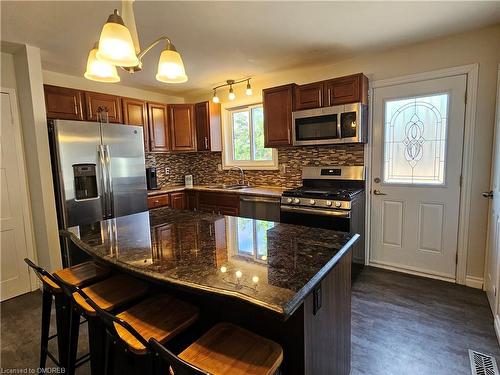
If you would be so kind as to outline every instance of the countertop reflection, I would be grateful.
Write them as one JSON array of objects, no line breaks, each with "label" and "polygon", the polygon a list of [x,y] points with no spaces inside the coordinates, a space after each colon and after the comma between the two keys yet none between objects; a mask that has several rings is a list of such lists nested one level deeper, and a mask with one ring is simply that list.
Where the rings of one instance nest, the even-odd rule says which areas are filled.
[{"label": "countertop reflection", "polygon": [[61,232],[68,236],[81,248],[89,254],[119,267],[155,280],[237,297],[274,311],[287,317],[295,310],[314,287],[349,249],[357,239],[357,235],[352,236],[347,233],[236,217],[160,208],[146,212],[106,220],[90,225],[80,225]]}]

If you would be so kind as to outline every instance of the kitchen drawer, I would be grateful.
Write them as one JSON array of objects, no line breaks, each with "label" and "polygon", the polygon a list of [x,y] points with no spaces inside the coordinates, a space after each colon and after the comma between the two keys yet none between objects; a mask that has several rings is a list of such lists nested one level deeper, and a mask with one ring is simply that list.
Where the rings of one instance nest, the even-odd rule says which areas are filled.
[{"label": "kitchen drawer", "polygon": [[148,209],[150,209],[162,207],[169,206],[170,202],[170,198],[168,193],[163,195],[159,195],[153,196],[148,197]]}]

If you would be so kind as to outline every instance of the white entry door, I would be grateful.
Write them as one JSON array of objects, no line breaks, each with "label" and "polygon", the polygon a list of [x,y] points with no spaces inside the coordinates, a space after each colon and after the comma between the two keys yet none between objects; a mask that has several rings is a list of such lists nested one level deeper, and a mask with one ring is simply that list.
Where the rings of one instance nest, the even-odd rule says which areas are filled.
[{"label": "white entry door", "polygon": [[28,256],[28,249],[27,228],[32,228],[25,221],[25,211],[23,204],[27,202],[26,193],[24,174],[24,164],[20,157],[22,153],[19,130],[19,123],[15,122],[13,112],[16,107],[10,93],[1,91],[1,124],[0,137],[1,141],[0,182],[1,195],[0,218],[0,264],[0,299],[3,300],[31,291],[29,269],[22,259]]},{"label": "white entry door", "polygon": [[484,193],[485,197],[491,199],[489,213],[489,222],[487,248],[485,267],[485,289],[493,312],[495,317],[495,324],[498,334],[500,327],[500,300],[498,295],[500,284],[500,64],[499,66],[497,87],[496,118],[495,136],[492,162],[491,191]]},{"label": "white entry door", "polygon": [[371,203],[371,242],[370,263],[409,270],[455,280],[461,171],[466,89],[466,74],[450,77],[375,88],[373,102],[372,196]]}]

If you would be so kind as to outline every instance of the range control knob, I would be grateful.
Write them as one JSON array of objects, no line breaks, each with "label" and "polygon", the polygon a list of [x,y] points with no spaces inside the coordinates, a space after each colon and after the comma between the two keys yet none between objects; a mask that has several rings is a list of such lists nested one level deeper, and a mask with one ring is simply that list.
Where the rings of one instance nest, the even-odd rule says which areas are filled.
[{"label": "range control knob", "polygon": [[312,205],[316,205],[314,204],[316,203],[314,199],[312,199],[308,202]]},{"label": "range control knob", "polygon": [[328,200],[326,202],[327,207],[328,206],[332,206],[332,202]]},{"label": "range control knob", "polygon": [[288,203],[292,203],[292,198],[287,198],[286,201]]},{"label": "range control knob", "polygon": [[293,201],[294,204],[299,204],[300,202],[300,200],[298,198],[294,198]]},{"label": "range control knob", "polygon": [[335,202],[335,206],[336,208],[340,208],[342,204],[340,203],[342,202],[337,202],[339,201]]}]

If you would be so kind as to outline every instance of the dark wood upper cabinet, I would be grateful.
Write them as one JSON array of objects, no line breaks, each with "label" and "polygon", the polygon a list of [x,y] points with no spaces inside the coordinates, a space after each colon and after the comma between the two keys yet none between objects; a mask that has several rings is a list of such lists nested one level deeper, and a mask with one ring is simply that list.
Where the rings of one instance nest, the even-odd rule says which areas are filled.
[{"label": "dark wood upper cabinet", "polygon": [[122,117],[121,98],[117,96],[99,93],[91,92],[85,92],[86,112],[87,116],[87,120],[92,121],[98,121],[98,112],[103,109],[107,110],[110,123],[122,123]]},{"label": "dark wood upper cabinet", "polygon": [[54,86],[48,85],[44,85],[44,92],[47,118],[52,119],[84,120],[84,115],[82,103],[83,92],[79,90]]},{"label": "dark wood upper cabinet", "polygon": [[318,108],[323,106],[324,81],[301,85],[296,85],[294,89],[295,103],[295,110],[301,110]]},{"label": "dark wood upper cabinet", "polygon": [[362,102],[362,104],[367,104],[368,100],[368,78],[361,73],[337,78],[331,80],[325,81],[325,95],[326,101],[325,106]]},{"label": "dark wood upper cabinet", "polygon": [[197,151],[222,151],[221,138],[221,108],[219,103],[214,103],[211,101],[205,101],[194,105],[195,121],[196,127]]},{"label": "dark wood upper cabinet", "polygon": [[172,151],[196,151],[196,138],[193,111],[194,113],[194,106],[190,104],[174,104],[169,106],[169,114],[171,142],[171,147]]},{"label": "dark wood upper cabinet", "polygon": [[149,150],[153,152],[164,152],[170,150],[170,143],[168,123],[167,105],[155,103],[147,103],[148,115],[149,144]]},{"label": "dark wood upper cabinet", "polygon": [[127,125],[134,125],[143,127],[144,140],[145,150],[149,149],[148,131],[147,120],[147,115],[146,102],[140,100],[128,98],[122,98],[123,119],[123,123]]},{"label": "dark wood upper cabinet", "polygon": [[295,84],[289,84],[263,90],[264,129],[265,147],[288,146],[292,145],[291,133],[293,100],[293,91]]}]

